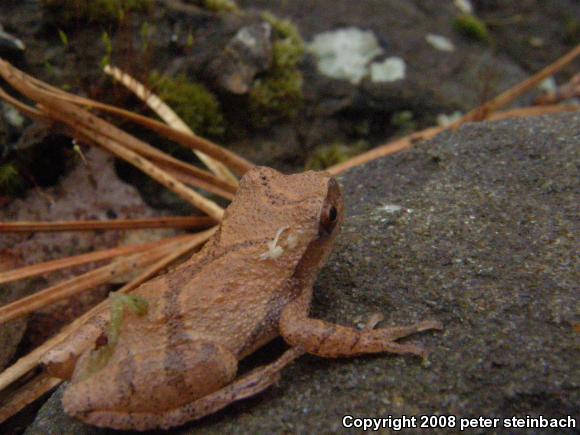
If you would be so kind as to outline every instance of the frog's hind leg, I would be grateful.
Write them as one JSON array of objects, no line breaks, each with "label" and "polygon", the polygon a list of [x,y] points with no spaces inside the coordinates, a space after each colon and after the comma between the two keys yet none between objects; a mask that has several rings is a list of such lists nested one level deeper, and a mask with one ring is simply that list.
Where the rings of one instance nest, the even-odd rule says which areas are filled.
[{"label": "frog's hind leg", "polygon": [[280,322],[281,335],[292,346],[302,346],[306,352],[327,358],[347,357],[366,354],[385,352],[400,354],[413,354],[423,357],[427,356],[427,350],[417,345],[396,343],[397,340],[419,332],[436,329],[442,329],[441,323],[436,321],[426,321],[407,326],[375,329],[359,331],[353,328],[347,327],[308,317],[308,303],[306,298],[299,298],[286,306],[282,314]]},{"label": "frog's hind leg", "polygon": [[288,365],[305,353],[303,349],[298,347],[294,347],[289,349],[277,360],[270,364],[260,367],[221,389],[200,399],[182,407],[165,416],[162,421],[159,421],[158,426],[165,429],[183,424],[189,421],[196,420],[216,412],[222,409],[233,402],[253,396],[263,391],[277,382],[280,378],[281,371]]},{"label": "frog's hind leg", "polygon": [[111,411],[93,412],[90,423],[95,425],[97,420],[100,426],[112,427],[116,429],[149,430],[161,428],[166,429],[184,424],[216,412],[236,401],[253,396],[268,388],[279,380],[281,370],[305,352],[300,348],[290,348],[279,359],[272,363],[257,369],[214,392],[208,394],[198,399],[162,413],[140,412],[133,412],[127,413]]},{"label": "frog's hind leg", "polygon": [[146,430],[161,427],[166,418],[173,415],[188,404],[212,394],[234,381],[237,370],[237,357],[222,345],[210,341],[185,339],[178,342],[155,345],[162,338],[145,336],[138,346],[122,340],[116,345],[114,352],[104,364],[100,364],[94,353],[86,352],[79,360],[71,383],[66,390],[62,400],[65,411],[70,415],[92,425],[117,429]]}]

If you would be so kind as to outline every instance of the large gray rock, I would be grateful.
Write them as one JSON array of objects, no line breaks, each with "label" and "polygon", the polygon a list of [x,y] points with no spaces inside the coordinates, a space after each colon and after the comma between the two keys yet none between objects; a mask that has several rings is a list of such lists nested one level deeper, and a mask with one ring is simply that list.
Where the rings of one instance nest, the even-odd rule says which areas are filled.
[{"label": "large gray rock", "polygon": [[[176,433],[327,433],[341,429],[343,414],[371,417],[435,415],[506,417],[541,414],[545,417],[578,416],[580,400],[580,354],[578,344],[578,254],[576,237],[578,233],[578,174],[580,135],[580,114],[554,116],[467,125],[403,154],[369,163],[341,177],[349,212],[334,255],[318,279],[313,316],[345,324],[355,325],[377,311],[385,315],[384,325],[405,324],[428,318],[441,320],[446,327],[443,333],[425,333],[411,339],[433,350],[426,365],[419,358],[384,355],[343,360],[326,360],[307,355],[284,372],[279,386],[203,420],[180,429]],[[70,419],[62,413],[59,392],[48,401],[27,433],[100,433]],[[281,352],[281,343],[274,343],[252,358],[254,363],[263,363]]]}]

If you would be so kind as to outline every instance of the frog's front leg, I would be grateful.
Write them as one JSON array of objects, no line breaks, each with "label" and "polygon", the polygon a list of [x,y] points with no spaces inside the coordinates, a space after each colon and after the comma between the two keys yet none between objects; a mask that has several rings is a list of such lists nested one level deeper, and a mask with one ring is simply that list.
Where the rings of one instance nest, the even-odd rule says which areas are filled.
[{"label": "frog's front leg", "polygon": [[395,341],[415,333],[433,329],[442,329],[441,323],[436,321],[426,321],[407,326],[386,328],[358,330],[316,319],[308,318],[308,291],[303,295],[286,306],[281,315],[280,326],[281,335],[291,346],[301,346],[308,353],[330,358],[345,357],[374,353],[386,352],[400,354],[413,354],[425,357],[428,353],[424,348],[411,344],[400,344]]},{"label": "frog's front leg", "polygon": [[86,352],[78,361],[71,383],[66,390],[63,397],[63,407],[68,414],[92,425],[123,429],[141,430],[158,428],[165,419],[184,406],[218,390],[232,381],[235,377],[237,369],[237,359],[234,354],[221,345],[209,341],[184,339],[178,342],[156,345],[163,337],[148,337],[148,348],[132,346],[121,339],[105,366],[91,373],[91,352]]}]

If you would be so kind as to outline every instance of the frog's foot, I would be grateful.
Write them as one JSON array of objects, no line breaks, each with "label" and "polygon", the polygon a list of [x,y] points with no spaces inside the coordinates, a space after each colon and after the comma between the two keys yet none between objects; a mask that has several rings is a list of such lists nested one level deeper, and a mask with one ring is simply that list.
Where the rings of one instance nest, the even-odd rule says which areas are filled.
[{"label": "frog's foot", "polygon": [[[288,343],[293,346],[301,346],[309,353],[328,358],[349,357],[364,354],[387,352],[398,354],[413,354],[425,358],[428,353],[425,349],[417,345],[395,342],[400,339],[419,332],[442,329],[441,323],[436,321],[426,321],[407,326],[374,329],[366,328],[360,331],[353,328],[334,324],[316,319],[308,318],[303,304],[299,300],[286,307],[282,314],[280,324],[281,334]],[[373,326],[377,323],[371,317],[369,324]]]},{"label": "frog's foot", "polygon": [[85,421],[91,424],[118,429],[149,430],[161,428],[166,429],[181,425],[187,422],[199,419],[220,410],[233,402],[250,397],[261,392],[277,382],[280,377],[280,373],[282,369],[305,353],[301,348],[290,348],[279,359],[268,365],[259,368],[218,390],[185,404],[163,412],[127,412],[111,410],[91,411],[90,416],[80,417]]},{"label": "frog's foot", "polygon": [[[83,354],[77,364],[72,381],[63,395],[63,407],[68,414],[85,422],[97,426],[121,429],[145,430],[160,427],[168,415],[173,415],[188,404],[213,393],[231,382],[235,377],[237,369],[237,357],[227,349],[216,343],[198,340],[188,340],[173,344],[161,345],[137,351],[121,341],[117,344],[113,354],[102,368],[91,367],[93,358],[90,352]],[[149,343],[156,342],[157,336],[148,340]]]}]

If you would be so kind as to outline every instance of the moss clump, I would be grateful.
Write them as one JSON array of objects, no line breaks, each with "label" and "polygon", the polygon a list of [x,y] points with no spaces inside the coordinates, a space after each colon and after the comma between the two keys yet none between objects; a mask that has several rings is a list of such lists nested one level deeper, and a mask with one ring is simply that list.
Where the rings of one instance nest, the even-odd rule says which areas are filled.
[{"label": "moss clump", "polygon": [[216,12],[239,12],[239,7],[235,2],[231,0],[204,0],[204,5],[206,9]]},{"label": "moss clump", "polygon": [[453,27],[456,31],[466,37],[479,42],[487,43],[491,43],[491,37],[487,28],[487,27],[483,21],[471,14],[463,14],[455,18]]},{"label": "moss clump", "polygon": [[91,22],[105,23],[112,21],[120,21],[128,12],[144,12],[149,11],[153,3],[152,0],[41,0],[41,4],[49,11],[55,14],[58,19],[62,19],[66,22],[79,19]]},{"label": "moss clump", "polygon": [[272,26],[277,39],[274,43],[273,48],[273,68],[295,68],[299,62],[303,59],[305,49],[303,40],[297,28],[291,21],[280,19],[267,12],[262,14],[262,18]]},{"label": "moss clump", "polygon": [[250,109],[252,117],[252,123],[257,127],[264,127],[275,120],[282,119],[291,119],[295,117],[303,102],[302,86],[303,82],[303,78],[301,72],[297,70],[287,70],[278,72],[256,80],[253,85],[249,98]]},{"label": "moss clump", "polygon": [[359,141],[349,145],[338,143],[333,144],[316,148],[308,160],[305,166],[306,170],[322,170],[345,161],[364,151],[367,147],[367,143],[364,141]]},{"label": "moss clump", "polygon": [[6,163],[1,165],[0,166],[0,195],[12,196],[18,193],[22,188],[24,183],[17,167],[14,163]]},{"label": "moss clump", "polygon": [[295,26],[289,20],[282,20],[269,13],[265,13],[261,16],[272,26],[276,39],[273,45],[273,60],[271,69],[263,76],[256,79],[250,92],[249,100],[252,123],[258,127],[263,127],[274,121],[281,119],[291,119],[296,115],[303,103],[303,94],[302,90],[303,76],[297,65],[302,61],[304,54],[304,42]]},{"label": "moss clump", "polygon": [[127,308],[140,317],[148,313],[148,301],[140,296],[112,293],[110,297],[111,307],[111,318],[107,333],[107,341],[106,345],[102,346],[91,352],[85,364],[82,368],[81,378],[86,379],[104,368],[113,355],[119,340],[119,336],[123,322],[125,309]]},{"label": "moss clump", "polygon": [[150,76],[150,83],[152,87],[162,100],[172,108],[195,133],[202,136],[218,137],[223,135],[225,131],[225,123],[219,102],[215,96],[203,85],[188,80],[185,75],[180,75],[176,77],[169,77],[154,73]]}]

